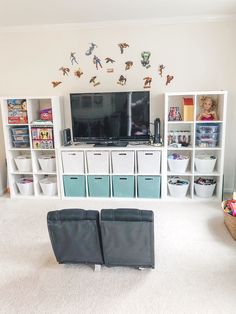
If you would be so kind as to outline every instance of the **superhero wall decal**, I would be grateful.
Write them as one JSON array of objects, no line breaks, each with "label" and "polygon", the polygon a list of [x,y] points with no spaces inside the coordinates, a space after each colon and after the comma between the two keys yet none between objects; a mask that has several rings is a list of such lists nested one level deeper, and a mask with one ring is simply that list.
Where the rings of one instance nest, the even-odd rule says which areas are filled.
[{"label": "superhero wall decal", "polygon": [[[103,73],[108,73],[114,78],[114,82],[122,86],[127,85],[128,80],[130,75],[128,74],[139,68],[137,64],[134,68],[134,62],[128,58],[128,61],[122,61],[122,55],[119,61],[119,58],[114,59],[112,55],[101,58],[102,54],[96,43],[90,42],[85,50],[85,54],[88,58],[88,62],[92,62],[95,66],[95,70],[94,73],[85,73],[85,76],[89,75],[91,78],[88,83],[95,87],[101,84],[100,79],[99,81],[95,72],[96,70],[100,70],[103,75],[106,75]],[[133,57],[141,56],[140,64],[139,69],[140,69],[140,66],[144,68],[143,72],[144,71],[148,70],[146,74],[140,74],[140,78],[137,77],[137,81],[139,85],[142,84],[144,89],[151,88],[153,82],[153,78],[159,78],[159,82],[163,81],[166,87],[173,82],[174,75],[170,74],[164,75],[167,67],[163,64],[155,65],[155,61],[152,56],[152,72],[151,69],[151,65],[150,61],[152,53],[148,50],[144,50],[144,51],[136,53]],[[82,59],[78,52],[71,50],[69,56],[69,60],[65,63],[67,65],[69,61],[71,66],[65,65],[59,67],[60,75],[60,79],[55,80],[51,81],[52,87],[54,88],[62,85],[64,79],[71,75],[84,81],[84,73],[86,68],[86,64],[82,64],[83,72],[81,69],[81,64],[79,64]],[[131,46],[126,42],[120,42],[118,45],[121,55],[130,53],[131,51],[127,49]],[[121,70],[125,70],[127,74],[126,76],[122,75],[118,76],[118,80],[112,75],[117,69]],[[157,66],[157,70],[153,69]],[[130,72],[129,70],[133,69],[135,69]]]}]

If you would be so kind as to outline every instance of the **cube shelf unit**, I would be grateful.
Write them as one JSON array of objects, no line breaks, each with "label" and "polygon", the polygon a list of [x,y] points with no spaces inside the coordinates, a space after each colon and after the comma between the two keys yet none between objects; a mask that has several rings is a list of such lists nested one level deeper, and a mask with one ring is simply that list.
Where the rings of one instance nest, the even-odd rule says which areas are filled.
[{"label": "cube shelf unit", "polygon": [[[190,185],[187,194],[183,199],[210,200],[221,200],[222,196],[223,182],[224,152],[225,142],[225,126],[227,99],[227,91],[214,91],[200,92],[190,92],[168,93],[165,94],[165,144],[166,156],[162,172],[164,174],[162,179],[163,187],[163,194],[169,199],[177,200],[177,198],[171,196],[168,187],[168,180],[174,176],[189,180]],[[197,118],[200,112],[199,102],[202,96],[208,96],[215,100],[217,104],[218,121],[198,121]],[[216,181],[216,187],[213,196],[206,198],[201,198],[197,196],[194,186],[194,181],[200,177],[207,178],[214,178]],[[196,139],[197,135],[197,129],[201,126],[211,126],[213,123],[218,129],[218,140],[216,144],[200,143],[200,147]],[[181,155],[186,155],[190,157],[188,168],[184,173],[171,172],[168,165],[168,156],[173,153],[178,153]],[[211,155],[217,158],[216,164],[213,172],[204,171],[204,173],[198,173],[195,164],[195,157],[200,155]],[[185,122],[183,98],[191,99],[191,103],[193,104],[192,112]],[[181,117],[181,121],[170,121],[169,112],[178,106]],[[178,138],[181,138],[181,142],[184,142],[182,136],[184,135],[190,135],[190,142],[188,146],[183,146],[179,143],[174,144],[173,141],[178,142]]]},{"label": "cube shelf unit", "polygon": [[162,196],[162,179],[161,168],[162,148],[160,148],[144,145],[130,145],[124,148],[95,148],[90,145],[84,145],[80,145],[61,148],[58,154],[61,177],[61,194],[64,199],[79,197],[89,198],[94,197],[105,197],[129,199],[139,199],[143,198],[158,199]]},{"label": "cube shelf unit", "polygon": [[[62,127],[62,106],[60,97],[54,96],[56,97],[7,97],[1,98],[1,106],[6,153],[10,194],[11,198],[26,198],[45,197],[56,198],[60,197],[60,182],[57,169],[56,148],[61,146],[61,134],[60,134]],[[57,177],[57,188],[58,192],[53,196],[43,194],[39,181],[42,179],[50,176]],[[45,130],[45,139],[51,131],[53,138],[51,142],[46,140],[44,145],[48,146],[48,148],[43,148],[33,145],[32,132],[35,128]],[[16,183],[16,182],[22,178],[29,178],[33,179],[33,195],[25,195],[20,193]],[[40,168],[38,158],[45,158],[49,155],[55,157],[56,165],[56,169],[44,171]],[[9,106],[15,103],[20,104],[24,104],[24,115],[26,114],[27,118],[23,120],[14,117],[14,112],[10,113],[13,117],[9,119]],[[29,159],[28,167],[20,171],[16,164],[15,159],[20,156],[24,158],[25,154]],[[40,111],[46,108],[52,110],[52,122],[46,121],[40,121]],[[18,115],[19,105],[15,112],[16,117]]]}]

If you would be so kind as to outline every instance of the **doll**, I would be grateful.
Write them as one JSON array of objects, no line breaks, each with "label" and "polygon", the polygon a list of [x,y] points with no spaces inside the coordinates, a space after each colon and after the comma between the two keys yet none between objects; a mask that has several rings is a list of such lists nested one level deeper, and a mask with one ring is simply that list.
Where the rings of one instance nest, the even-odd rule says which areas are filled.
[{"label": "doll", "polygon": [[198,114],[197,120],[208,121],[217,120],[218,118],[216,112],[216,104],[214,100],[211,97],[207,96],[203,96],[200,100],[200,107],[202,111],[199,115]]}]

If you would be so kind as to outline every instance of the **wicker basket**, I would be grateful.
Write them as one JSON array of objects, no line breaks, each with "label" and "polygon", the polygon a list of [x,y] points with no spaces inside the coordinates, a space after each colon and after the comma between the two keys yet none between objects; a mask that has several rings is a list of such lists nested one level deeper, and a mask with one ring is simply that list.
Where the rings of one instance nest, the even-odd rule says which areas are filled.
[{"label": "wicker basket", "polygon": [[[224,213],[224,222],[226,226],[234,240],[236,240],[236,217],[233,216],[225,212]],[[224,210],[224,208],[226,201],[222,202],[222,207]]]}]

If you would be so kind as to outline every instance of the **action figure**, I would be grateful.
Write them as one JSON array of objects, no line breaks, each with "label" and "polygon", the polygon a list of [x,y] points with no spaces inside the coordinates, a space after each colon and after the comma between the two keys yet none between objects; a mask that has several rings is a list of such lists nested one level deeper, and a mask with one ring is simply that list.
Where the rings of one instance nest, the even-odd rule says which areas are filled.
[{"label": "action figure", "polygon": [[124,48],[126,48],[130,46],[126,43],[122,43],[118,44],[118,45],[120,49],[122,55],[124,51]]},{"label": "action figure", "polygon": [[120,75],[120,77],[117,83],[118,84],[122,85],[122,86],[126,84],[127,79],[122,75]]},{"label": "action figure", "polygon": [[76,63],[78,64],[78,63],[75,56],[76,52],[71,52],[70,58],[72,66],[74,61]]},{"label": "action figure", "polygon": [[93,83],[93,85],[94,87],[100,84],[100,82],[96,82],[96,80],[97,76],[93,76],[90,80],[89,83]]},{"label": "action figure", "polygon": [[162,63],[159,67],[159,74],[162,78],[162,73],[165,68],[165,67]]},{"label": "action figure", "polygon": [[97,48],[97,45],[93,43],[90,43],[90,47],[89,48],[86,52],[85,54],[87,55],[87,56],[92,54],[92,53],[95,48],[96,46]]},{"label": "action figure", "polygon": [[173,80],[174,76],[167,75],[166,81],[166,85],[167,85]]},{"label": "action figure", "polygon": [[151,86],[152,78],[150,77],[146,77],[142,80],[144,80],[144,88],[150,88]]},{"label": "action figure", "polygon": [[116,61],[108,57],[105,58],[107,64],[108,63],[110,62],[113,63]]},{"label": "action figure", "polygon": [[150,61],[149,61],[151,54],[152,53],[148,51],[144,51],[141,53],[141,57],[142,57],[141,63],[144,67],[149,68],[150,66]]},{"label": "action figure", "polygon": [[53,86],[53,88],[54,88],[58,86],[58,85],[62,83],[61,81],[53,81],[51,82]]},{"label": "action figure", "polygon": [[79,68],[78,70],[74,72],[74,74],[76,77],[80,78],[83,73],[81,69]]},{"label": "action figure", "polygon": [[62,67],[58,69],[61,70],[63,73],[63,75],[68,75],[68,74],[70,71],[70,69],[65,67]]},{"label": "action figure", "polygon": [[101,61],[95,54],[93,58],[93,62],[96,66],[97,71],[98,69],[98,64],[102,69]]},{"label": "action figure", "polygon": [[125,70],[129,70],[133,65],[133,62],[132,61],[129,61],[125,62],[126,67],[125,65]]}]

